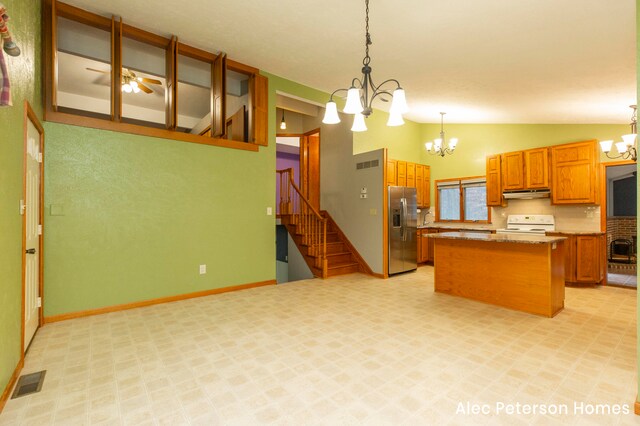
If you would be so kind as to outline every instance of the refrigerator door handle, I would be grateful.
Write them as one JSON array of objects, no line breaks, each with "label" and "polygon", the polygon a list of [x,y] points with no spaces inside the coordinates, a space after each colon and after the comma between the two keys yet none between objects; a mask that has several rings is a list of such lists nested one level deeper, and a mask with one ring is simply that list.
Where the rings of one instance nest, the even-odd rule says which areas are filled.
[{"label": "refrigerator door handle", "polygon": [[407,202],[406,198],[401,198],[400,203],[401,201],[401,233],[402,241],[406,241],[407,223]]}]

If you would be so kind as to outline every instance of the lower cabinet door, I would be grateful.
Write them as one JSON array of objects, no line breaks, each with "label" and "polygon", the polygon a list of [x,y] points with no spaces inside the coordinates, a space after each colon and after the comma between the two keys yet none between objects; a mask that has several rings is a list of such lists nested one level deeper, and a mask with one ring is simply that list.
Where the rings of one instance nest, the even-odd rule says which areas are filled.
[{"label": "lower cabinet door", "polygon": [[597,236],[576,236],[576,282],[589,282],[594,283],[600,281],[600,272],[601,266],[600,253],[601,239]]}]

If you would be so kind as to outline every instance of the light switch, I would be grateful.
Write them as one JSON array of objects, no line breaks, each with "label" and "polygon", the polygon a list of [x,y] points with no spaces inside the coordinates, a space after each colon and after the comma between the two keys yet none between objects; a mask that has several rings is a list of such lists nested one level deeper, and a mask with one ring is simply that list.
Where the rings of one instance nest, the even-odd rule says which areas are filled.
[{"label": "light switch", "polygon": [[272,207],[267,207],[266,214],[270,216],[271,214],[272,216]]},{"label": "light switch", "polygon": [[202,276],[202,274],[206,274],[206,264],[202,264],[204,265],[199,265],[199,272]]},{"label": "light switch", "polygon": [[370,211],[370,215],[373,216],[377,215],[377,209],[373,208],[371,208]]}]

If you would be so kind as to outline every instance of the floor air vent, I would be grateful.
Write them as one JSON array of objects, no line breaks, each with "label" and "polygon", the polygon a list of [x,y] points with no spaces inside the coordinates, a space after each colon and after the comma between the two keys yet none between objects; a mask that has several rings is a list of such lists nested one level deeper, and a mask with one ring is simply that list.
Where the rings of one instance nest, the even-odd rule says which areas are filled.
[{"label": "floor air vent", "polygon": [[29,374],[21,376],[19,379],[12,396],[12,399],[38,392],[41,390],[45,375],[46,370],[38,372]]}]

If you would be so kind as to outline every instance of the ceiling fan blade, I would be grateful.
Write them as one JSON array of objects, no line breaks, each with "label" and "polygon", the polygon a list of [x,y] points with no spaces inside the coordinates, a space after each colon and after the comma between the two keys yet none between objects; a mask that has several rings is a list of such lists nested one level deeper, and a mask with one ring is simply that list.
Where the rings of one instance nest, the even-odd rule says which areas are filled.
[{"label": "ceiling fan blade", "polygon": [[138,83],[138,88],[144,92],[148,94],[154,93],[152,92],[154,91],[145,85],[141,83]]},{"label": "ceiling fan blade", "polygon": [[144,82],[146,83],[160,85],[162,84],[160,80],[147,78],[141,77],[143,78],[138,78],[138,81]]},{"label": "ceiling fan blade", "polygon": [[97,72],[106,74],[110,74],[112,72],[110,71],[106,71],[90,68],[86,68],[86,70],[93,71],[93,72]]}]

